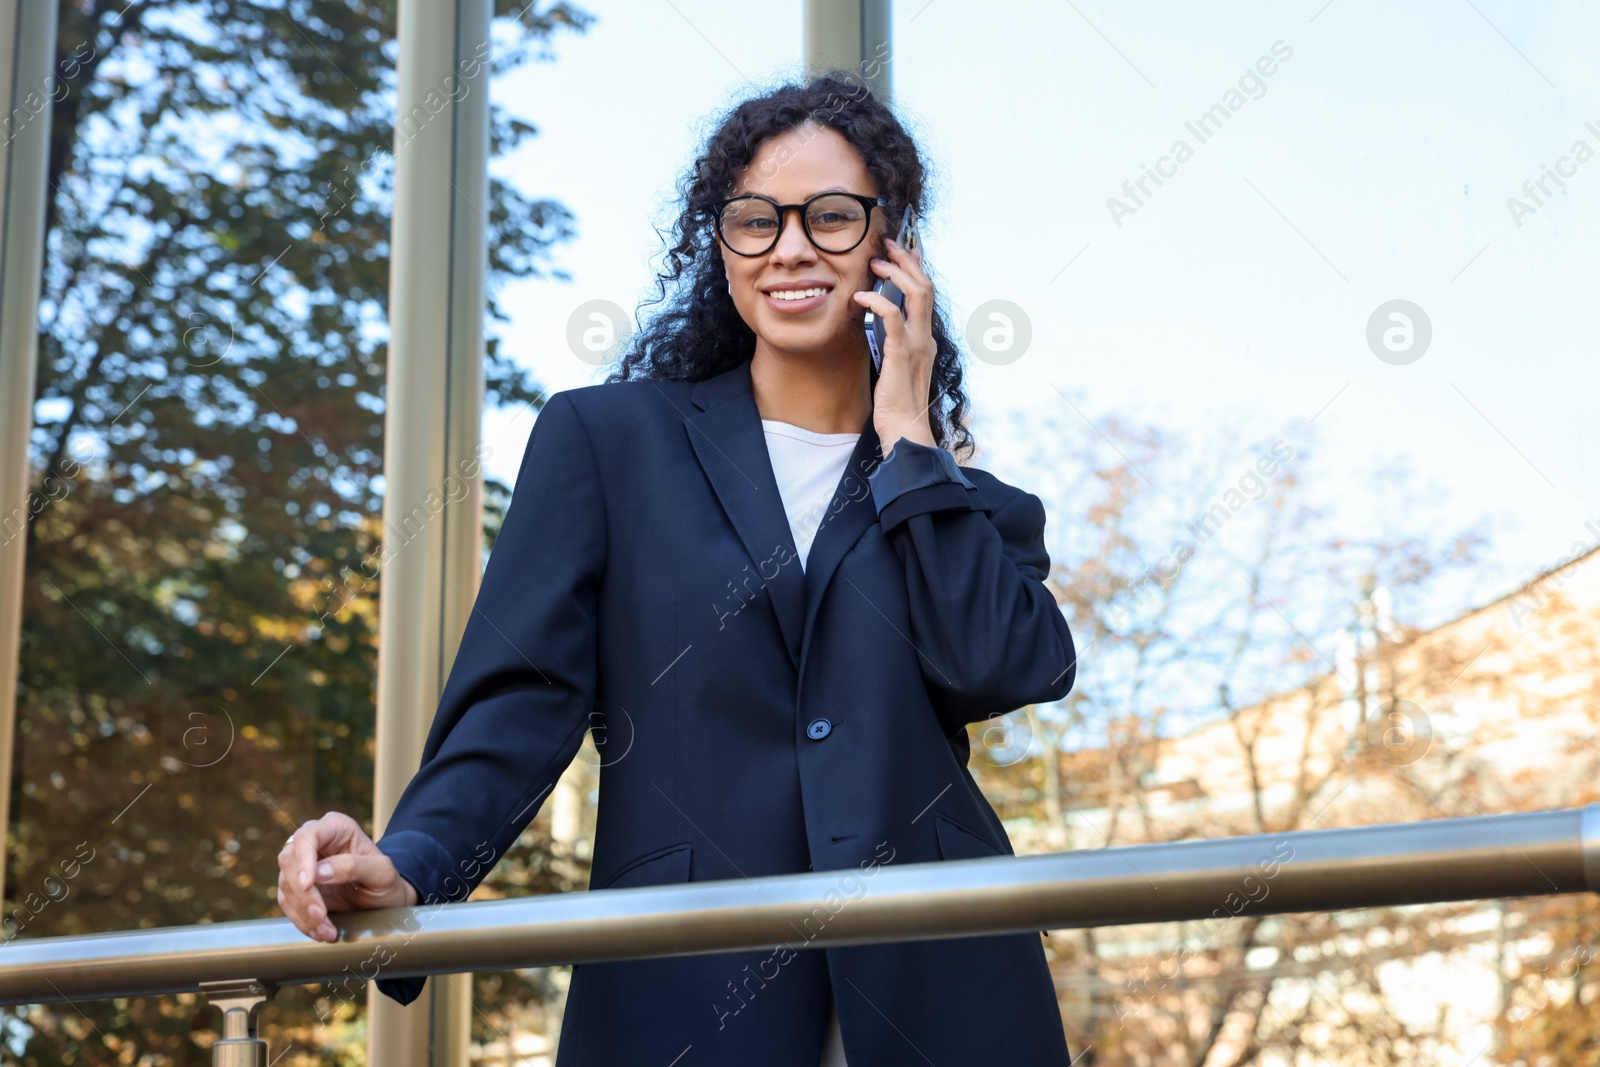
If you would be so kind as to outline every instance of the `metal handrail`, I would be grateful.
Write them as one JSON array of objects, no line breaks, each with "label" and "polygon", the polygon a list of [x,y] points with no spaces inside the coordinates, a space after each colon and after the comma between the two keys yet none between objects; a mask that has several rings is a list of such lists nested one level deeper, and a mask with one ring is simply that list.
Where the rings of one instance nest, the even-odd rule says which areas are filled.
[{"label": "metal handrail", "polygon": [[337,942],[313,942],[284,918],[14,941],[0,949],[0,1005],[219,990],[254,981],[273,991],[280,984],[332,982],[764,949],[859,944],[954,936],[1600,891],[1600,804],[1579,808],[1031,855],[854,868],[743,879],[336,913]]}]

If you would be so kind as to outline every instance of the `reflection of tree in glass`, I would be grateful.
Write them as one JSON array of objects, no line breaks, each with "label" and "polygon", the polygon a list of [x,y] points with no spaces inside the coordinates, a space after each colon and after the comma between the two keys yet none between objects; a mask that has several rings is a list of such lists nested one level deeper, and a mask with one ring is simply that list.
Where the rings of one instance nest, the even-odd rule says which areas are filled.
[{"label": "reflection of tree in glass", "polygon": [[[71,469],[70,488],[29,518],[7,911],[80,841],[96,849],[69,903],[40,912],[23,933],[28,938],[275,915],[278,850],[293,825],[333,808],[370,819],[376,589],[362,563],[378,548],[392,159],[395,130],[395,2],[61,2],[51,123],[34,484]],[[119,1049],[186,1063],[199,1053],[190,1031],[215,1028],[215,1013],[193,998],[150,998],[3,1013],[4,1060],[24,1064],[116,1063]],[[567,277],[551,266],[553,246],[573,236],[568,211],[491,179],[490,311],[506,321],[492,294],[513,277]],[[282,1064],[358,1062],[360,1031],[314,1030],[313,988],[286,987],[261,1024]],[[547,54],[559,30],[584,31],[591,17],[570,5],[496,2],[495,71]],[[490,402],[519,407],[542,394],[490,339],[486,373]],[[494,1021],[502,1006],[542,995],[529,981],[507,975],[480,1004]],[[571,884],[544,868],[530,868],[524,847],[501,870],[541,891]],[[503,155],[535,130],[495,109],[492,150]],[[504,487],[489,486],[489,523],[503,507]]]}]

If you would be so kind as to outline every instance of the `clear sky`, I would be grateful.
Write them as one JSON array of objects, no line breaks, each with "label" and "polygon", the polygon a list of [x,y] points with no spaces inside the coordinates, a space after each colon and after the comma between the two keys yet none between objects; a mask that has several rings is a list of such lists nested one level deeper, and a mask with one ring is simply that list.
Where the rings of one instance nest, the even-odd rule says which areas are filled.
[{"label": "clear sky", "polygon": [[[935,175],[924,248],[958,329],[988,300],[1008,300],[1027,318],[1032,343],[1014,363],[971,362],[968,379],[983,467],[1026,489],[1045,477],[1031,433],[1047,415],[1087,425],[1117,414],[1186,433],[1254,443],[1293,442],[1319,499],[1353,530],[1453,529],[1492,519],[1495,548],[1464,601],[1490,600],[1600,533],[1600,379],[1595,320],[1600,241],[1600,8],[1572,2],[1528,5],[1492,0],[1386,5],[1340,0],[1274,4],[909,1],[893,7],[894,104],[923,146]],[[565,340],[569,317],[585,301],[610,300],[630,314],[650,289],[677,182],[717,114],[777,78],[801,75],[802,8],[798,0],[587,0],[598,20],[586,35],[559,38],[556,63],[534,64],[495,83],[498,99],[541,129],[499,172],[532,196],[555,198],[576,213],[579,239],[556,252],[573,282],[520,283],[504,295],[514,318],[503,343],[551,391],[600,381],[606,371],[578,358]],[[1421,353],[1369,344],[1369,322],[1390,301],[1408,301],[1424,315],[1432,338]],[[492,412],[486,423],[491,475],[512,482],[532,421]],[[1379,508],[1374,473],[1395,458],[1410,464],[1424,489],[1414,513]],[[1201,130],[1199,117],[1217,104],[1227,119]],[[1378,332],[1405,324],[1380,315]],[[1218,466],[1219,492],[1235,472]]]}]

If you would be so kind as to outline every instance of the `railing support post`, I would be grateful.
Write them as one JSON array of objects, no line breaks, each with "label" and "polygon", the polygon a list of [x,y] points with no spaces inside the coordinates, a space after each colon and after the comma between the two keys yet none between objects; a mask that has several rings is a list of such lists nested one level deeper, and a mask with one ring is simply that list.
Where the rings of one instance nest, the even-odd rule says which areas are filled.
[{"label": "railing support post", "polygon": [[211,1005],[222,1012],[222,1035],[213,1047],[213,1067],[267,1067],[267,1043],[258,1037],[258,1013],[262,1005],[275,997],[278,988],[275,983],[252,979],[226,981],[204,982],[199,984]]}]

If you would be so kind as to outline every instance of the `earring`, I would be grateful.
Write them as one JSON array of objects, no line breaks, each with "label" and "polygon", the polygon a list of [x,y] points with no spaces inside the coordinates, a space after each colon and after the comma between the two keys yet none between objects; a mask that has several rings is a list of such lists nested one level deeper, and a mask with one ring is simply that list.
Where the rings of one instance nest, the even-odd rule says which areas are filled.
[{"label": "earring", "polygon": [[732,293],[732,286],[731,279],[729,279],[728,284],[728,291],[731,296]]}]

